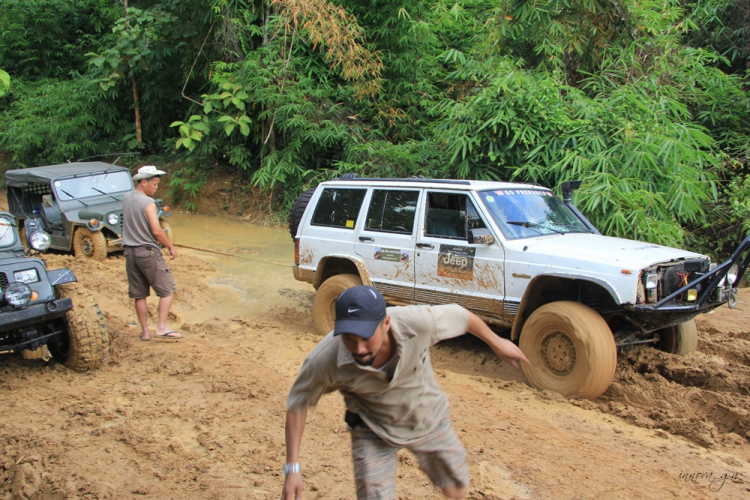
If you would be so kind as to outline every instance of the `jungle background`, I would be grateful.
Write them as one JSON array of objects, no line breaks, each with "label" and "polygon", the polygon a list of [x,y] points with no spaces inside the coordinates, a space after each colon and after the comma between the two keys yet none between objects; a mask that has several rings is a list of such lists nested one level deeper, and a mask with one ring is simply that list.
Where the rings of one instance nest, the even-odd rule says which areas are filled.
[{"label": "jungle background", "polygon": [[604,234],[682,247],[725,258],[750,230],[749,118],[750,0],[330,0],[0,0],[0,157],[5,168],[20,168],[87,159],[170,166],[170,193],[191,209],[211,174],[229,171],[239,186],[249,186],[280,219],[301,190],[346,173],[375,177],[429,177],[534,182],[557,188],[564,180],[584,180],[573,200]]}]

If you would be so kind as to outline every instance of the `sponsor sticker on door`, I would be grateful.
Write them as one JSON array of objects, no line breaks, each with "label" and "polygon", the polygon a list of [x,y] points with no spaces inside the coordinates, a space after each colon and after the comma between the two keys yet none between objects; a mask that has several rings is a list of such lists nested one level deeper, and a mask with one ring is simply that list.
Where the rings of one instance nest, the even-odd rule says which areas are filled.
[{"label": "sponsor sticker on door", "polygon": [[378,260],[394,262],[408,262],[409,258],[409,251],[390,248],[375,248],[374,255],[374,259]]}]

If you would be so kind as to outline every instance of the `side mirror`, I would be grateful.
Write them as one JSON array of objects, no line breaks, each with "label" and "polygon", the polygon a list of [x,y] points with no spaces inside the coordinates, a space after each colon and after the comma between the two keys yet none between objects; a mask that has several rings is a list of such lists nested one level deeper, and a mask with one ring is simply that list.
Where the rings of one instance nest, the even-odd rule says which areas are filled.
[{"label": "side mirror", "polygon": [[494,243],[495,240],[493,235],[490,233],[489,229],[483,228],[478,228],[474,229],[470,229],[468,232],[468,244],[484,244],[488,245]]}]

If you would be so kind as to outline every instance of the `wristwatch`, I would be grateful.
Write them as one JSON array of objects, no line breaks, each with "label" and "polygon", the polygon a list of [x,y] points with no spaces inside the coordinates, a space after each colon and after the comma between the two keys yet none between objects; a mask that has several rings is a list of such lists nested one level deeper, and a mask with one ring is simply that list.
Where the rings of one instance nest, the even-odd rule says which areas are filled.
[{"label": "wristwatch", "polygon": [[285,478],[288,474],[299,473],[301,472],[300,463],[298,462],[294,462],[296,463],[285,463],[282,473]]}]

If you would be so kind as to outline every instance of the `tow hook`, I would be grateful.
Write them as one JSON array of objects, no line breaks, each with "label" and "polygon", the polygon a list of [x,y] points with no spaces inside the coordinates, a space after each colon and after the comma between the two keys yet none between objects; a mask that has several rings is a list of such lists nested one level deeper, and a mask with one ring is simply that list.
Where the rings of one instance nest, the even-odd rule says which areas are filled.
[{"label": "tow hook", "polygon": [[736,308],[738,303],[737,294],[738,291],[735,287],[728,292],[728,306],[731,310]]}]

